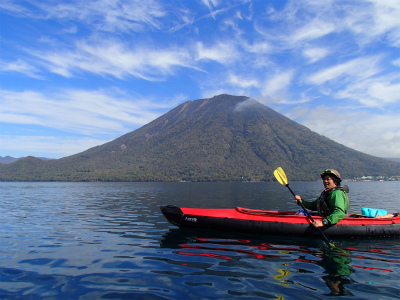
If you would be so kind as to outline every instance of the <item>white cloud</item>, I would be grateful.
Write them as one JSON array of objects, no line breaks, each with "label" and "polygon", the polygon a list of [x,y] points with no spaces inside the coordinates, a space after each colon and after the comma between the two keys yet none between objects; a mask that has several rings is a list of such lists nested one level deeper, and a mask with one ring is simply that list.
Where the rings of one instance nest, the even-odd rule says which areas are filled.
[{"label": "white cloud", "polygon": [[197,56],[196,60],[210,60],[215,61],[219,63],[224,64],[232,63],[236,58],[238,54],[235,46],[231,43],[221,42],[217,43],[210,47],[205,47],[202,42],[197,42]]},{"label": "white cloud", "polygon": [[346,88],[338,91],[335,93],[335,97],[344,99],[345,98],[358,101],[362,104],[368,107],[376,107],[384,109],[386,105],[396,103],[400,103],[400,83],[398,83],[399,77],[397,74],[392,75],[388,74],[387,76],[369,78],[361,81],[349,84]]},{"label": "white cloud", "polygon": [[392,64],[396,66],[400,67],[400,58],[397,59],[392,61]]},{"label": "white cloud", "polygon": [[1,62],[0,60],[0,71],[5,72],[14,72],[21,73],[29,77],[37,79],[42,79],[42,77],[38,75],[39,71],[37,68],[20,59],[17,60],[13,62]]},{"label": "white cloud", "polygon": [[26,156],[38,154],[40,156],[44,156],[48,158],[58,158],[75,154],[89,149],[90,148],[109,142],[109,140],[105,140],[90,138],[67,136],[63,136],[62,138],[54,136],[16,136],[0,135],[0,143],[2,146],[2,151],[9,151],[13,153],[21,153],[17,156]]},{"label": "white cloud", "polygon": [[246,41],[243,41],[243,46],[246,51],[250,53],[262,54],[266,54],[270,53],[272,48],[270,44],[264,41],[262,42],[257,42],[250,44]]},{"label": "white cloud", "polygon": [[373,28],[367,31],[367,35],[368,34],[375,36],[382,36],[387,34],[388,40],[392,45],[396,47],[400,47],[400,17],[399,19],[400,11],[400,2],[397,0],[388,0],[384,1],[376,0],[369,0],[374,6],[372,13],[374,24]]},{"label": "white cloud", "polygon": [[260,105],[259,102],[253,99],[250,98],[246,100],[246,101],[238,103],[235,107],[234,110],[237,111],[241,111],[245,110],[250,107],[250,108],[253,107],[257,108]]},{"label": "white cloud", "polygon": [[303,54],[308,60],[310,63],[314,63],[320,60],[325,57],[329,54],[329,50],[328,50],[325,48],[320,48],[315,47],[311,48],[308,48],[304,49]]},{"label": "white cloud", "polygon": [[[360,46],[364,46],[372,43],[381,42],[384,38],[393,46],[400,47],[400,20],[398,16],[400,15],[400,5],[398,0],[393,0],[383,1],[379,0],[357,1],[349,1],[338,4],[338,1],[321,2],[312,0],[310,1],[303,1],[308,9],[314,12],[316,18],[326,20],[330,20],[330,24],[334,25],[336,29],[331,32],[340,33],[351,33]],[[326,27],[322,27],[319,32],[328,31]]]},{"label": "white cloud", "polygon": [[151,111],[158,106],[149,101],[138,99],[133,99],[117,93],[113,95],[102,91],[66,90],[54,95],[45,95],[41,93],[28,91],[22,92],[2,91],[0,93],[1,104],[0,109],[0,120],[4,123],[23,124],[38,125],[53,128],[64,131],[88,135],[99,134],[107,134],[124,133],[139,125],[143,125],[155,119],[159,115]]},{"label": "white cloud", "polygon": [[340,109],[334,109],[324,106],[319,106],[313,109],[306,109],[302,107],[297,110],[293,111],[293,116],[300,117],[299,122],[314,131],[348,147],[359,151],[379,157],[400,157],[400,127],[393,125],[398,123],[399,117],[395,114],[375,115],[370,113]]},{"label": "white cloud", "polygon": [[176,67],[192,68],[196,68],[190,65],[190,55],[186,50],[175,48],[155,49],[151,49],[146,46],[141,47],[137,46],[133,48],[126,44],[113,40],[108,39],[99,41],[82,41],[77,43],[77,47],[73,50],[67,50],[59,49],[55,52],[43,51],[37,51],[32,54],[41,59],[43,66],[47,68],[52,72],[65,77],[71,77],[77,72],[84,72],[93,73],[99,75],[109,75],[120,79],[124,79],[129,76],[144,79],[150,81],[157,81],[164,80],[166,75],[172,75]]},{"label": "white cloud", "polygon": [[[274,9],[268,10],[269,19],[260,19],[254,24],[255,30],[266,38],[276,51],[281,51],[285,49],[290,49],[303,48],[305,44],[316,43],[329,35],[334,34],[342,30],[340,23],[332,12],[332,7],[330,1],[324,1],[322,5],[316,1],[288,1],[282,11],[278,11]],[[340,6],[332,6],[335,7],[342,7]]]},{"label": "white cloud", "polygon": [[[255,25],[255,30],[261,34],[274,45],[277,51],[284,49],[293,49],[304,46],[304,43],[320,42],[329,35],[331,41],[335,46],[340,44],[344,47],[348,46],[348,42],[356,42],[358,47],[362,48],[372,43],[377,43],[386,42],[395,47],[400,47],[400,5],[398,0],[393,0],[383,1],[379,0],[357,1],[324,1],[307,0],[303,1],[288,1],[283,10],[269,9],[269,19],[259,20]],[[273,26],[270,28],[270,21],[273,21]]]},{"label": "white cloud", "polygon": [[295,43],[317,39],[327,35],[335,31],[336,30],[336,26],[332,23],[328,23],[324,21],[322,21],[318,19],[313,19],[311,22],[307,23],[307,24],[296,31],[290,37],[290,41],[294,43]]},{"label": "white cloud", "polygon": [[229,81],[232,85],[237,86],[242,88],[257,87],[259,84],[258,80],[256,79],[249,78],[232,74],[230,74],[229,77]]},{"label": "white cloud", "polygon": [[215,11],[214,11],[216,6],[217,6],[219,1],[215,0],[201,0],[202,3],[209,9],[211,14],[214,19],[216,18],[215,15]]},{"label": "white cloud", "polygon": [[143,0],[98,0],[94,3],[89,1],[75,1],[71,3],[36,2],[31,2],[30,10],[24,7],[18,5],[4,4],[0,4],[0,7],[12,13],[25,17],[40,19],[77,20],[95,27],[98,30],[114,32],[142,31],[148,29],[160,29],[161,24],[160,19],[166,16],[167,14],[163,7],[162,2],[151,0],[141,1]]},{"label": "white cloud", "polygon": [[265,96],[278,96],[284,94],[288,88],[291,83],[292,79],[294,75],[294,71],[292,70],[288,70],[290,71],[283,72],[276,75],[272,78],[269,78],[266,82],[264,87],[262,93]]},{"label": "white cloud", "polygon": [[400,83],[396,84],[392,84],[388,82],[379,82],[372,84],[368,89],[368,93],[374,98],[379,99],[379,100],[387,103],[400,102]]},{"label": "white cloud", "polygon": [[357,58],[325,69],[317,72],[309,76],[307,80],[311,83],[320,85],[343,76],[348,77],[347,80],[351,79],[351,80],[370,77],[378,73],[381,69],[378,65],[382,57],[378,56],[372,56],[370,57]]},{"label": "white cloud", "polygon": [[12,4],[10,0],[9,1],[5,0],[0,2],[0,8],[14,15],[21,16],[29,16],[31,15],[30,10],[26,8],[26,6],[21,5],[13,3]]}]

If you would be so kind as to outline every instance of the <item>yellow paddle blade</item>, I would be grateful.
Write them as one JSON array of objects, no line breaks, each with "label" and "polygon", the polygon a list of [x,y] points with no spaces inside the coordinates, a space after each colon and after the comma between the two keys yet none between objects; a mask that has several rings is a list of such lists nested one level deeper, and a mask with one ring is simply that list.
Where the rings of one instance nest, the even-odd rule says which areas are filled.
[{"label": "yellow paddle blade", "polygon": [[274,171],[274,175],[275,177],[278,181],[280,183],[283,185],[288,185],[288,181],[286,175],[284,171],[281,167],[279,167]]}]

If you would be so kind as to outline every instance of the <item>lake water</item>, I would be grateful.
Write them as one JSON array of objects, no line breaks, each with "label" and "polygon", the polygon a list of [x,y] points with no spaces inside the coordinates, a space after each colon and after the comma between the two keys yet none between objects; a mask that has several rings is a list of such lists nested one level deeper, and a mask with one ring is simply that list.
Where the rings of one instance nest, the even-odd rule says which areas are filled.
[{"label": "lake water", "polygon": [[[277,182],[261,183],[50,183],[0,183],[0,299],[329,299],[333,296],[354,299],[400,299],[400,238],[333,240],[338,247],[330,250],[321,239],[313,239],[231,233],[212,231],[179,229],[166,222],[159,209],[160,205],[170,204],[189,207],[206,207],[223,208],[239,206],[258,209],[299,210],[288,190]],[[361,206],[386,209],[390,212],[400,212],[400,182],[349,182],[352,213],[361,213]],[[322,189],[322,182],[291,182],[290,187],[305,199],[315,199]]]}]

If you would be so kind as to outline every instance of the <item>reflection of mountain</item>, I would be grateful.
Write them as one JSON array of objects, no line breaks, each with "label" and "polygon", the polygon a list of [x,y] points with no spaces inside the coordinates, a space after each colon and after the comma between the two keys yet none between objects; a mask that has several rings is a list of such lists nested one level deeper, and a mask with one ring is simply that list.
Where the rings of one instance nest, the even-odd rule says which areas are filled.
[{"label": "reflection of mountain", "polygon": [[56,160],[44,161],[32,157],[28,157],[8,165],[0,165],[0,180],[75,181],[242,181],[255,180],[273,180],[273,170],[279,166],[291,170],[291,180],[319,180],[318,174],[327,167],[338,169],[345,178],[361,177],[363,175],[400,175],[400,164],[388,160],[375,157],[350,149],[312,131],[254,100],[248,98],[225,95],[220,95],[209,99],[190,101],[182,104],[148,124],[113,141],[72,156]]}]

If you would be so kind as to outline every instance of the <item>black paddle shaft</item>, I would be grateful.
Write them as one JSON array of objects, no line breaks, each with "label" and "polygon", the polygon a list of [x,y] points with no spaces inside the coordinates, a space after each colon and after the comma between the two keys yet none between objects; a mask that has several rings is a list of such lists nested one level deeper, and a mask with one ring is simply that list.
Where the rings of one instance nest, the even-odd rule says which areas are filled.
[{"label": "black paddle shaft", "polygon": [[[305,212],[312,222],[314,222],[314,220],[310,214],[308,213],[307,209],[306,209],[301,201],[298,201],[298,204],[299,202],[302,208]],[[289,184],[286,185],[286,186],[295,198],[296,195],[295,194],[289,186]]]},{"label": "black paddle shaft", "polygon": [[[304,206],[302,202],[300,200],[299,202],[302,208],[313,223],[315,222],[314,220],[307,210]],[[318,229],[322,236],[329,245],[333,245],[333,243],[331,243],[319,227],[315,227]],[[295,196],[296,196],[289,186],[289,184],[286,185],[286,186],[295,198]]]}]

